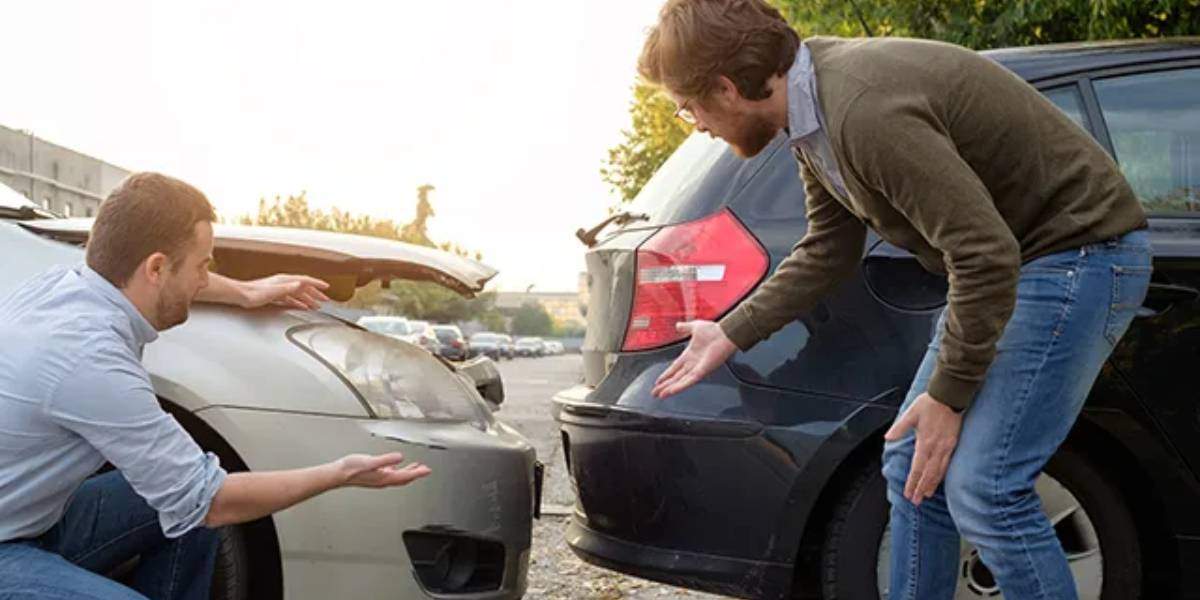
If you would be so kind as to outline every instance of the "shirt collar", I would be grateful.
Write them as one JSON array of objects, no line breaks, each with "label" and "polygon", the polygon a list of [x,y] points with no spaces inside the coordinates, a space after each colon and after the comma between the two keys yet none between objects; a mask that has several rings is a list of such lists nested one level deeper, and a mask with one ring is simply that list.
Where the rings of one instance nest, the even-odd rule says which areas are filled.
[{"label": "shirt collar", "polygon": [[158,337],[158,332],[124,294],[103,276],[84,264],[80,269],[81,276],[87,283],[88,287],[119,308],[129,319],[133,336],[132,342],[139,346],[152,342]]},{"label": "shirt collar", "polygon": [[794,143],[818,131],[821,127],[818,115],[815,94],[815,76],[810,52],[806,44],[801,42],[795,61],[787,74],[788,118],[788,141]]}]

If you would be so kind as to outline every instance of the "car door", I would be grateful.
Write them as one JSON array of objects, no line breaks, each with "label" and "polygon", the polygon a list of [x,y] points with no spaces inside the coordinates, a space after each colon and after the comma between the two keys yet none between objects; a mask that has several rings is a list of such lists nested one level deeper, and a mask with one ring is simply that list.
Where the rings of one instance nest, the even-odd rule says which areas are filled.
[{"label": "car door", "polygon": [[1149,215],[1155,270],[1148,298],[1126,336],[1114,351],[1112,363],[1129,383],[1195,474],[1200,472],[1200,393],[1193,370],[1200,367],[1200,300],[1196,299],[1200,283],[1200,60],[1185,64],[1158,65],[1154,68],[1094,75],[1084,89],[1094,94],[1098,134],[1108,146]]}]

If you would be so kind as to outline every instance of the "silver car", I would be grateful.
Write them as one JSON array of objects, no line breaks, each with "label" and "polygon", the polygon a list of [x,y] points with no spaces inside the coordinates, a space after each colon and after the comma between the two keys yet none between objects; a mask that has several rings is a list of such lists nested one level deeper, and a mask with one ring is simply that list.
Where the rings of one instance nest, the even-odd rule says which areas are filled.
[{"label": "silver car", "polygon": [[[338,490],[255,522],[224,530],[214,597],[233,599],[519,598],[525,591],[532,521],[539,502],[541,470],[530,442],[491,414],[503,390],[493,363],[477,360],[455,368],[410,344],[377,334],[325,313],[282,309],[247,310],[196,304],[187,323],[166,332],[146,349],[144,360],[163,405],[203,447],[218,454],[227,470],[289,469],[321,463],[349,453],[403,452],[408,459],[430,465],[434,474],[412,486],[391,490]],[[496,271],[478,263],[436,250],[378,239],[307,230],[215,225],[215,269],[243,279],[282,271],[312,274],[331,282],[330,297],[343,300],[374,278],[436,281],[467,296],[478,291]],[[33,205],[0,201],[0,296],[50,265],[81,263],[90,220],[50,219]]]}]

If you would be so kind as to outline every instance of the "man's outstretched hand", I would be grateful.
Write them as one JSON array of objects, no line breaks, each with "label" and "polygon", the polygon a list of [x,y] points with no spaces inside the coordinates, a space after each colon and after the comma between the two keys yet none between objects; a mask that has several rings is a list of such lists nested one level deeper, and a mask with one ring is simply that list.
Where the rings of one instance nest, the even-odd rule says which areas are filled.
[{"label": "man's outstretched hand", "polygon": [[677,323],[677,330],[691,335],[691,339],[683,353],[670,365],[658,379],[652,391],[652,396],[662,399],[679,392],[699,381],[713,371],[737,351],[737,347],[728,338],[716,322],[698,320]]},{"label": "man's outstretched hand", "polygon": [[360,454],[348,455],[338,461],[338,466],[348,486],[372,488],[382,488],[406,485],[431,473],[430,467],[417,463],[412,463],[403,467],[399,466],[403,461],[403,455],[398,452],[376,456]]},{"label": "man's outstretched hand", "polygon": [[305,310],[320,308],[321,303],[331,300],[322,291],[328,289],[329,284],[319,279],[302,275],[281,274],[241,283],[244,297],[244,308],[254,308],[269,305],[283,306]]}]

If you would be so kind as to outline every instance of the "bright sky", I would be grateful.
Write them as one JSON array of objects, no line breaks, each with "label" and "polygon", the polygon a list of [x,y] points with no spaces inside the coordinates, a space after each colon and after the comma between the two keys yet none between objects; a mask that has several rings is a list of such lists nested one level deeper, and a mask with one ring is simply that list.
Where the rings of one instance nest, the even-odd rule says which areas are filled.
[{"label": "bright sky", "polygon": [[434,184],[431,237],[483,252],[485,261],[501,271],[492,289],[554,291],[574,290],[583,264],[583,249],[573,231],[599,222],[616,199],[598,173],[607,152],[630,122],[627,112],[640,44],[661,3],[657,0],[511,0],[332,2],[263,1],[113,2],[38,0],[4,6],[6,56],[0,122],[133,170],[157,170],[185,179],[204,190],[224,217],[254,212],[258,199],[307,190],[310,204],[405,221],[412,219],[417,185]]}]

